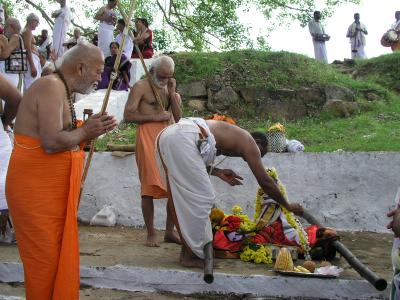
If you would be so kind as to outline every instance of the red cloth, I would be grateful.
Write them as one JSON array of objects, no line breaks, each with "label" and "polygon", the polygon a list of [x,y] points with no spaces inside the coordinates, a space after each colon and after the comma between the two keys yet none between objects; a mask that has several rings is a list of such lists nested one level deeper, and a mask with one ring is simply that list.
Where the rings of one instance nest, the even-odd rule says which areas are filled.
[{"label": "red cloth", "polygon": [[[146,40],[144,45],[140,46],[139,47],[139,48],[144,59],[148,59],[153,57],[154,51],[152,45],[153,35],[152,37],[152,32],[149,28],[147,31],[149,34],[149,36]],[[135,51],[135,47],[134,49],[131,58],[139,58],[139,54]]]},{"label": "red cloth", "polygon": [[306,228],[307,236],[308,234],[308,239],[310,247],[312,247],[316,244],[317,238],[317,230],[320,228],[316,225],[310,225],[310,226]]},{"label": "red cloth", "polygon": [[213,247],[216,249],[222,250],[226,250],[232,252],[238,252],[240,249],[242,242],[243,241],[234,242],[230,241],[226,236],[224,231],[220,230],[215,233],[213,243]]},{"label": "red cloth", "polygon": [[280,219],[278,219],[278,220],[269,226],[264,227],[259,233],[260,234],[267,240],[267,242],[280,245],[297,246],[296,242],[288,240],[284,234],[283,227]]}]

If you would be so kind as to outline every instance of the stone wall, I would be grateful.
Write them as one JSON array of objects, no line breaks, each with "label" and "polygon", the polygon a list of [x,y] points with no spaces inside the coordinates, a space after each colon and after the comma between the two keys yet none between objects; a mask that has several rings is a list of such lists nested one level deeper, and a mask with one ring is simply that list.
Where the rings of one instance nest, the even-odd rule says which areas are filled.
[{"label": "stone wall", "polygon": [[[388,221],[385,215],[394,205],[394,198],[400,182],[399,176],[400,172],[400,153],[396,152],[369,152],[365,153],[337,152],[335,153],[301,153],[267,154],[263,161],[265,165],[275,167],[280,174],[280,178],[286,186],[290,201],[300,202],[325,224],[339,229],[350,230],[363,230],[383,232],[387,232],[386,225]],[[130,226],[144,226],[140,204],[140,187],[134,155],[123,158],[114,157],[109,153],[95,153],[85,188],[79,214],[80,220],[86,222],[106,204],[113,206],[117,216],[117,223]],[[235,158],[228,158],[219,166],[227,168],[231,168],[244,177],[244,185],[236,187],[229,186],[217,178],[213,178],[213,183],[217,193],[216,205],[227,211],[235,204],[240,204],[251,217],[254,211],[254,201],[257,184],[246,164],[243,160]],[[163,228],[165,223],[165,200],[157,200],[155,206],[156,224],[157,228]]]}]

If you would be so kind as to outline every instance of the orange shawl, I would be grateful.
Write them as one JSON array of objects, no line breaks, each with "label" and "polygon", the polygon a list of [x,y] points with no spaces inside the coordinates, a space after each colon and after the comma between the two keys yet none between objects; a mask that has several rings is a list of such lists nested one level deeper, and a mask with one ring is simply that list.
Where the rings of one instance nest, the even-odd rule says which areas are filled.
[{"label": "orange shawl", "polygon": [[139,177],[141,184],[141,196],[151,196],[156,199],[167,198],[166,188],[161,178],[155,156],[155,142],[158,135],[164,128],[168,126],[168,122],[147,122],[139,125],[137,130],[136,145],[136,153],[135,153]]},{"label": "orange shawl", "polygon": [[53,154],[45,153],[38,139],[27,136],[15,134],[15,146],[11,155],[6,183],[6,193],[11,216],[14,222],[19,251],[24,268],[26,295],[27,300],[72,300],[79,299],[79,254],[77,217],[79,192],[84,162],[84,152],[80,150],[74,151],[66,151]]}]

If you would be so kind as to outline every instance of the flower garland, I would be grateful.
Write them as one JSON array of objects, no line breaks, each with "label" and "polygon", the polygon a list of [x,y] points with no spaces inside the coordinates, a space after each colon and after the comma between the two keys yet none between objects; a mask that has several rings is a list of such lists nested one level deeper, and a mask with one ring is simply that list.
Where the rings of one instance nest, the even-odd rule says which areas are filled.
[{"label": "flower garland", "polygon": [[[299,236],[300,242],[301,247],[305,253],[306,257],[310,256],[309,255],[310,247],[307,234],[302,226],[299,221],[295,218],[293,213],[287,210],[285,207],[281,206],[283,212],[290,226],[291,226],[295,229]],[[277,182],[279,189],[284,197],[287,199],[287,195],[285,187],[279,180],[278,174],[275,168],[266,168],[267,174]],[[254,222],[258,221],[261,211],[261,202],[262,196],[264,192],[261,187],[258,187],[255,203],[255,207]]]},{"label": "flower garland", "polygon": [[254,263],[261,264],[261,263],[268,264],[272,264],[272,254],[270,248],[262,245],[251,246],[247,245],[249,246],[245,246],[241,254],[240,255],[240,259],[243,261],[247,262],[254,261]]}]

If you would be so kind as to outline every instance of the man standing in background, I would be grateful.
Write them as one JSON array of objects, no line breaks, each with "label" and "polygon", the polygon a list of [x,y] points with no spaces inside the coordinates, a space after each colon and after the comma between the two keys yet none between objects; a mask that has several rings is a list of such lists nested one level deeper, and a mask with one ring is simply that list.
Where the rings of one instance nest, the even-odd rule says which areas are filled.
[{"label": "man standing in background", "polygon": [[113,11],[117,4],[117,0],[108,0],[108,4],[99,9],[94,18],[100,22],[98,32],[98,47],[102,50],[104,57],[110,56],[110,44],[114,39],[113,33],[114,31],[114,27],[116,23],[116,13]]},{"label": "man standing in background", "polygon": [[55,18],[55,22],[53,32],[53,40],[52,49],[54,49],[57,57],[58,58],[62,56],[64,52],[64,47],[63,45],[65,41],[67,32],[72,18],[72,14],[70,10],[66,4],[66,0],[59,0],[57,1],[60,5],[62,7],[58,10],[52,13],[52,17]]},{"label": "man standing in background", "polygon": [[369,34],[368,33],[365,25],[360,22],[360,15],[361,14],[358,13],[354,14],[354,21],[349,27],[346,36],[350,39],[351,49],[351,58],[354,59],[363,59],[367,58],[364,48],[366,44],[366,40],[365,35]]},{"label": "man standing in background", "polygon": [[321,17],[321,13],[319,11],[315,11],[314,14],[314,19],[310,21],[308,25],[310,33],[313,39],[314,51],[315,55],[315,59],[319,60],[328,64],[327,53],[325,42],[329,40],[330,36],[326,34],[323,26],[320,22]]}]

